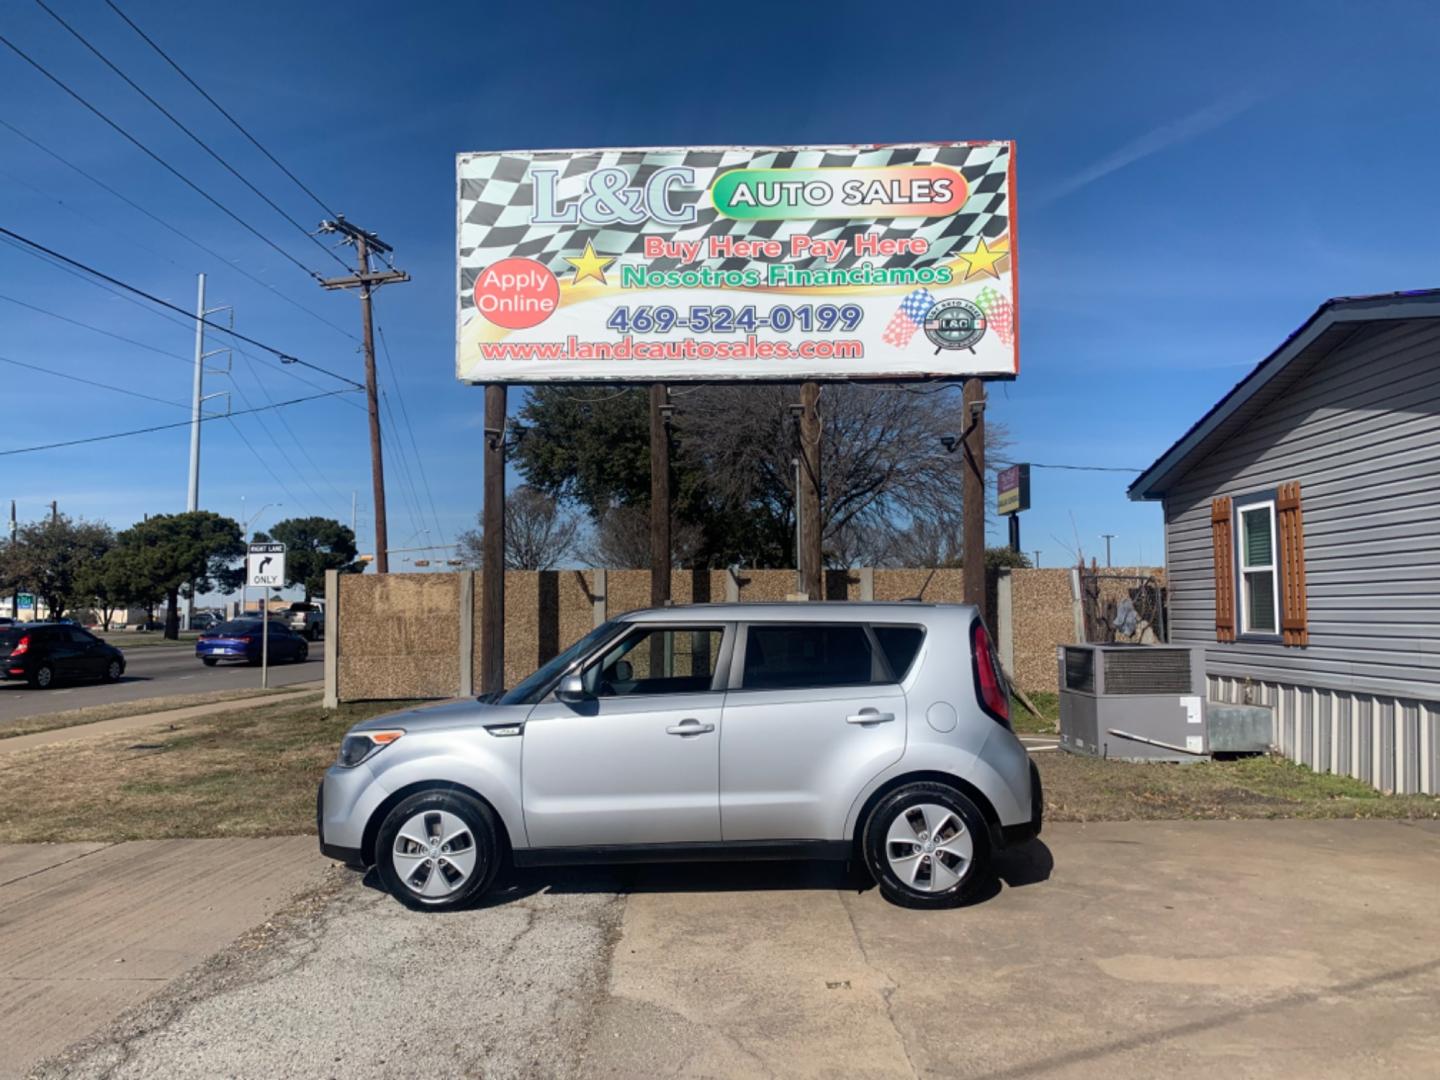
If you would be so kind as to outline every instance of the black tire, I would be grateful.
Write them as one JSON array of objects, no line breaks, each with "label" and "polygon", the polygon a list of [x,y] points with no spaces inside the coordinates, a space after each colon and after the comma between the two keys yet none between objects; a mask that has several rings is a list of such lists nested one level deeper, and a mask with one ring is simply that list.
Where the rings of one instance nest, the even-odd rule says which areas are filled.
[{"label": "black tire", "polygon": [[[864,825],[861,841],[865,864],[886,899],[900,906],[924,909],[947,908],[961,905],[989,880],[992,873],[990,835],[984,816],[971,800],[954,787],[938,782],[923,781],[905,785],[885,796],[873,809]],[[971,850],[969,860],[952,862],[953,854],[943,852],[944,864],[940,871],[933,869],[933,861],[941,861],[943,849],[916,856],[921,880],[932,880],[943,870],[959,874],[959,881],[946,888],[919,887],[898,877],[886,853],[887,835],[898,819],[909,814],[911,820],[921,805],[937,806],[952,812],[968,835]],[[951,838],[959,834],[947,826],[938,831]]]},{"label": "black tire", "polygon": [[294,657],[294,662],[299,663],[307,662],[308,656],[308,646],[302,642],[297,651]]},{"label": "black tire", "polygon": [[[491,810],[481,802],[463,793],[448,789],[433,789],[412,795],[401,801],[387,814],[378,831],[374,854],[377,873],[391,895],[412,910],[431,912],[450,911],[465,907],[487,891],[494,882],[502,857],[500,833]],[[473,838],[476,861],[468,879],[452,893],[440,899],[424,899],[410,888],[402,878],[394,861],[395,844],[400,831],[410,820],[428,811],[443,811],[460,818]]]},{"label": "black tire", "polygon": [[124,665],[119,659],[113,659],[108,664],[103,679],[106,682],[113,683],[118,682],[123,675],[124,671]]},{"label": "black tire", "polygon": [[215,657],[202,657],[202,663],[208,667],[213,667],[217,665],[218,661]]},{"label": "black tire", "polygon": [[41,664],[36,667],[28,677],[28,682],[31,687],[37,689],[49,689],[55,684],[54,669],[48,664]]}]

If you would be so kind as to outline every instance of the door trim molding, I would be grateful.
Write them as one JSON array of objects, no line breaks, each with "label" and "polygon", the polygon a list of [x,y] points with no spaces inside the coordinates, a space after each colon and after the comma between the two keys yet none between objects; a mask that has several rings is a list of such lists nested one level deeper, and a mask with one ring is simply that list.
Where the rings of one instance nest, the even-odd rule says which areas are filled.
[{"label": "door trim molding", "polygon": [[729,861],[763,861],[796,859],[845,861],[853,856],[853,844],[846,840],[771,840],[732,842],[696,842],[661,844],[610,845],[516,849],[511,853],[516,866],[525,867],[630,863],[655,863]]}]

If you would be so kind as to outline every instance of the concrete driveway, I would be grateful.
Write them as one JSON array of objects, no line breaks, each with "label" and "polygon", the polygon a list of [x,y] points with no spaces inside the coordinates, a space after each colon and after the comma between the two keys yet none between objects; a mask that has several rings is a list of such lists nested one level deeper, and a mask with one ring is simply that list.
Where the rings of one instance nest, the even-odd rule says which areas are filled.
[{"label": "concrete driveway", "polygon": [[328,901],[281,920],[266,946],[222,955],[40,1073],[49,1076],[166,1077],[238,1076],[733,1077],[1274,1077],[1433,1076],[1440,1035],[1440,828],[1388,822],[1252,822],[1062,824],[1003,867],[1008,883],[967,910],[927,913],[892,908],[872,890],[856,894],[833,869],[785,865],[528,873],[486,907],[449,916],[412,914],[353,876]]}]

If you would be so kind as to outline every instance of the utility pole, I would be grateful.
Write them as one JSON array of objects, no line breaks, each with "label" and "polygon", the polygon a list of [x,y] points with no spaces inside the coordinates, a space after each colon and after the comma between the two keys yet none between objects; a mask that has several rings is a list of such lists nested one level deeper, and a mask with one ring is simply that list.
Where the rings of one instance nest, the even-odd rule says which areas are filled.
[{"label": "utility pole", "polygon": [[488,384],[485,388],[485,448],[483,466],[483,551],[481,613],[481,693],[496,693],[504,689],[505,525],[505,450],[504,443],[507,415],[507,387],[503,384]]},{"label": "utility pole", "polygon": [[984,444],[985,438],[984,413],[987,400],[982,379],[971,377],[964,383],[962,420],[968,424],[961,440],[964,447],[965,466],[963,471],[962,506],[964,597],[966,602],[977,606],[983,615],[986,607]]},{"label": "utility pole", "polygon": [[354,244],[357,254],[357,273],[349,276],[321,280],[322,286],[328,290],[359,288],[361,301],[363,346],[365,360],[367,405],[369,422],[375,526],[375,564],[377,573],[388,573],[388,542],[383,463],[373,336],[372,291],[382,285],[410,281],[408,273],[393,269],[371,273],[369,260],[372,251],[388,262],[387,256],[394,250],[374,233],[363,230],[346,221],[342,214],[334,220],[321,222],[320,231],[338,233],[345,237],[345,242]]},{"label": "utility pole", "polygon": [[352,508],[350,520],[350,527],[353,535],[355,533],[356,525],[357,492],[352,489]]},{"label": "utility pole", "polygon": [[799,497],[797,526],[803,538],[799,562],[801,589],[811,600],[823,600],[823,542],[821,522],[821,424],[818,409],[820,386],[818,382],[808,381],[802,384],[799,415],[800,456],[803,474]]},{"label": "utility pole", "polygon": [[[191,409],[190,448],[187,503],[187,512],[198,511],[202,415],[204,402],[213,398],[227,395],[223,393],[204,395],[203,380],[206,360],[230,351],[225,348],[205,352],[205,332],[208,316],[231,309],[233,326],[233,310],[226,305],[209,309],[205,307],[206,275],[200,272],[197,276],[197,292],[193,384]],[[227,370],[217,370],[211,374],[225,374]]]},{"label": "utility pole", "polygon": [[51,521],[52,525],[58,525],[58,504],[56,500],[52,500],[50,505],[51,511]]},{"label": "utility pole", "polygon": [[651,500],[650,527],[651,571],[651,606],[658,607],[666,605],[671,599],[670,583],[672,555],[670,469],[670,432],[674,406],[670,404],[667,387],[662,383],[652,383],[649,389]]},{"label": "utility pole", "polygon": [[[16,503],[12,498],[10,505],[9,531],[11,546],[15,543],[18,529]],[[18,605],[19,587],[17,583],[12,593],[12,603],[11,614],[13,619],[18,623],[19,619],[19,610]]]},{"label": "utility pole", "polygon": [[1100,534],[1105,541],[1106,547],[1106,567],[1111,569],[1111,541],[1115,538],[1117,534],[1108,534]]},{"label": "utility pole", "polygon": [[1041,551],[1037,549],[1033,552],[1034,556],[1033,567],[1039,569],[1041,564],[1040,559],[1041,555]]}]

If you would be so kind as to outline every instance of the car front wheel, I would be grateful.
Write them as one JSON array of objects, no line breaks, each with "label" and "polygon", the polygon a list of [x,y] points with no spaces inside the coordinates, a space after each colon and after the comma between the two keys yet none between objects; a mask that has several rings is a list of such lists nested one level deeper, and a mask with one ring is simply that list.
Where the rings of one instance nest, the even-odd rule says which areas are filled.
[{"label": "car front wheel", "polygon": [[496,876],[501,848],[493,816],[487,807],[467,795],[449,790],[430,790],[407,797],[387,814],[377,834],[375,857],[378,874],[392,896],[414,910],[443,911],[461,908],[485,892]]},{"label": "car front wheel", "polygon": [[946,784],[926,781],[906,785],[884,797],[871,813],[861,837],[866,866],[888,900],[902,906],[916,908],[941,908],[962,905],[990,876],[989,834],[982,813],[964,794]]},{"label": "car front wheel", "polygon": [[113,683],[117,682],[121,679],[123,672],[123,664],[117,659],[112,659],[107,666],[105,674],[105,681]]}]

